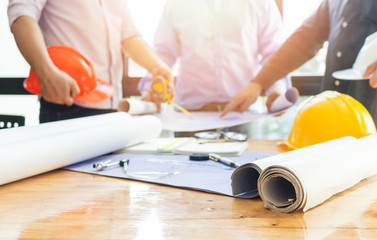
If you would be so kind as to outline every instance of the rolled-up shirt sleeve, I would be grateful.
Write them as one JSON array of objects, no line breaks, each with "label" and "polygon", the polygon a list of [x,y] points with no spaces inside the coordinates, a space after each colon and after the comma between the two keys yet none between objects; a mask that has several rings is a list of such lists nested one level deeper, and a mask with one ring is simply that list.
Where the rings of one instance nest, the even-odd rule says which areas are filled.
[{"label": "rolled-up shirt sleeve", "polygon": [[41,16],[42,10],[45,5],[47,1],[48,0],[9,0],[8,8],[7,11],[9,23],[9,27],[13,24],[16,19],[22,16],[28,16],[32,18],[36,21],[38,22]]}]

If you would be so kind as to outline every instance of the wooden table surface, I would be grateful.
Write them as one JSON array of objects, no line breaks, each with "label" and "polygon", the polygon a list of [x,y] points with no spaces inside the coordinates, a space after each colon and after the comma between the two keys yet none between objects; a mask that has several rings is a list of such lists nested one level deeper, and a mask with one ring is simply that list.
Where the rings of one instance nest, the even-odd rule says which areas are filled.
[{"label": "wooden table surface", "polygon": [[[304,213],[300,212],[289,214],[273,212],[265,208],[261,199],[238,199],[230,197],[128,180],[106,177],[64,170],[57,170],[5,185],[0,186],[0,239],[150,239],[154,240],[165,239],[327,239],[377,239],[377,177],[364,180],[352,188],[333,197],[324,203]],[[250,141],[249,150],[276,151],[276,141],[255,141]]]}]

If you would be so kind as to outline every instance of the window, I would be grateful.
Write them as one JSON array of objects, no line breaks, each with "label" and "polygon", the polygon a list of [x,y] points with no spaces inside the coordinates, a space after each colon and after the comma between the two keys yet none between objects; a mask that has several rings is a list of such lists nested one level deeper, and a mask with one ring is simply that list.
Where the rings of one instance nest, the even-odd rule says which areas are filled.
[{"label": "window", "polygon": [[[11,78],[15,77],[20,78],[28,77],[30,67],[29,66],[20,53],[14,40],[13,36],[10,31],[7,15],[7,9],[8,1],[0,1],[0,73],[0,78]],[[38,119],[39,107],[38,99],[36,95],[0,95],[0,114],[15,115],[20,115],[25,116],[25,125],[35,125],[39,123]]]},{"label": "window", "polygon": [[[323,0],[283,0],[283,19],[286,37],[293,33],[296,28],[300,26],[303,21],[307,18],[315,11],[322,1]],[[291,75],[323,75],[325,70],[325,61],[326,55],[327,45],[325,44],[323,49],[320,50],[316,56],[306,63],[301,67],[292,73]]]},{"label": "window", "polygon": [[[135,24],[141,33],[144,39],[148,42],[150,46],[153,46],[153,40],[156,29],[163,10],[164,5],[167,0],[130,0],[129,3],[130,8]],[[146,70],[142,68],[130,59],[128,62],[128,77],[141,77],[146,75]]]},{"label": "window", "polygon": [[[284,0],[283,4],[283,8],[284,24],[286,35],[288,36],[308,17],[314,12],[322,1],[323,0]],[[323,75],[325,71],[325,62],[327,47],[326,43],[323,48],[319,51],[317,55],[298,69],[290,75],[304,75],[308,76],[317,75]]]}]

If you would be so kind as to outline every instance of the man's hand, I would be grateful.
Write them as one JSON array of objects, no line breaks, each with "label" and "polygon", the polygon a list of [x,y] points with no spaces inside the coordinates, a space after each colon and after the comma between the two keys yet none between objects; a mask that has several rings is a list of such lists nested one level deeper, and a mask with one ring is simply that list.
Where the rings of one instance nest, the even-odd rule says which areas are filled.
[{"label": "man's hand", "polygon": [[231,111],[242,112],[246,111],[250,105],[254,103],[261,94],[262,92],[262,87],[259,83],[253,82],[251,82],[251,83],[241,90],[233,97],[232,101],[228,104],[227,105],[220,115],[220,117],[224,117],[227,113]]},{"label": "man's hand", "polygon": [[[281,89],[274,88],[269,94],[267,99],[266,104],[269,113],[270,111],[271,113],[271,108],[272,104],[280,95],[284,94],[284,91]],[[282,115],[286,112],[284,111],[278,114],[274,114],[273,116],[277,117]]]},{"label": "man's hand", "polygon": [[152,76],[153,80],[156,79],[161,78],[161,77],[167,80],[168,84],[168,91],[170,94],[172,102],[173,101],[175,101],[176,97],[175,84],[174,77],[171,70],[168,66],[163,64],[155,68],[152,72]]},{"label": "man's hand", "polygon": [[46,101],[51,102],[57,104],[64,104],[70,106],[73,104],[73,97],[81,92],[75,80],[66,73],[62,71],[57,68],[53,68],[45,74],[41,74],[38,77],[40,81],[42,96]]},{"label": "man's hand", "polygon": [[271,106],[274,101],[281,95],[284,94],[283,90],[281,89],[276,88],[272,90],[269,94],[267,99],[266,104],[268,111],[269,112],[271,112]]},{"label": "man's hand", "polygon": [[173,75],[169,67],[163,64],[156,67],[151,71],[152,77],[152,82],[151,86],[146,93],[142,98],[142,100],[147,101],[153,102],[156,104],[157,110],[159,113],[161,110],[161,104],[164,100],[159,95],[152,87],[154,82],[155,81],[159,78],[163,77],[161,78],[167,79],[168,85],[168,91],[171,97],[170,99],[175,102],[176,96],[176,95],[174,79]]},{"label": "man's hand", "polygon": [[370,78],[369,82],[371,87],[373,88],[377,88],[377,71],[376,73],[377,65],[377,61],[375,61],[375,62],[368,66],[366,71],[363,76],[364,78],[368,78],[371,74],[373,74]]},{"label": "man's hand", "polygon": [[42,97],[47,101],[58,104],[65,104],[69,106],[73,104],[73,97],[80,92],[80,90],[76,82],[67,74],[59,70],[52,62],[48,54],[46,45],[40,28],[37,22],[32,18],[28,16],[21,16],[15,20],[11,27],[12,32],[15,38],[18,48],[33,70],[36,74],[40,82]]}]

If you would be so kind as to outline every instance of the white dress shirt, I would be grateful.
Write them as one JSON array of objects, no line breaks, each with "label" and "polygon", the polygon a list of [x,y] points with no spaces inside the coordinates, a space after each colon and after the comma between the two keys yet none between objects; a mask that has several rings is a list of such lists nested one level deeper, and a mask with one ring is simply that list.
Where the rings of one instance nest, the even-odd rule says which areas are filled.
[{"label": "white dress shirt", "polygon": [[[279,48],[283,40],[282,25],[282,19],[274,0],[167,0],[155,37],[154,48],[158,54],[168,65],[173,66],[179,59],[180,63],[176,84],[177,103],[188,109],[197,109],[209,102],[217,102],[230,101],[235,94],[247,85],[260,69],[262,63]],[[285,89],[290,86],[290,81],[286,78],[274,85]],[[139,83],[139,89],[147,89],[148,76]]]},{"label": "white dress shirt", "polygon": [[91,103],[75,102],[76,104],[84,107],[102,109],[116,109],[118,102],[122,95],[123,59],[121,42],[125,39],[140,34],[133,23],[128,7],[127,0],[66,0],[62,1],[52,0],[9,0],[8,11],[9,22],[10,26],[19,16],[28,16],[37,21],[42,31],[47,46],[56,45],[65,45],[73,47],[89,59],[94,67],[96,75],[99,78],[109,82],[113,85],[115,90],[112,98],[108,100],[95,104]]}]

